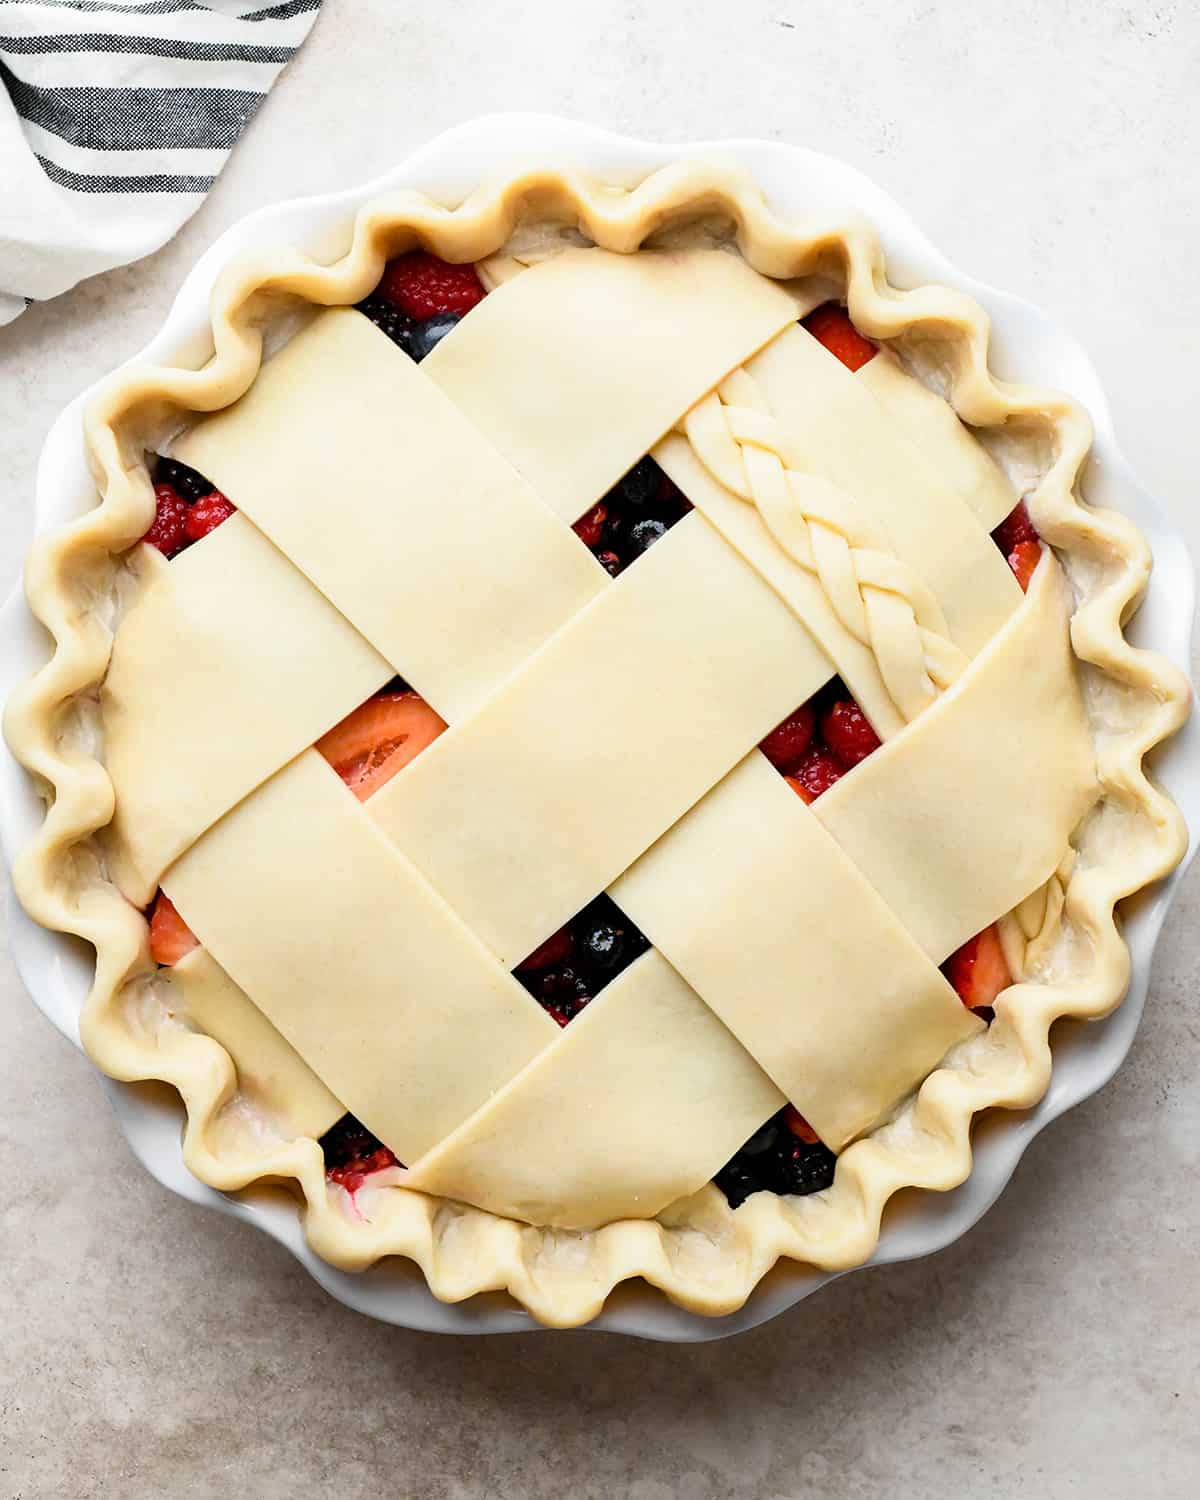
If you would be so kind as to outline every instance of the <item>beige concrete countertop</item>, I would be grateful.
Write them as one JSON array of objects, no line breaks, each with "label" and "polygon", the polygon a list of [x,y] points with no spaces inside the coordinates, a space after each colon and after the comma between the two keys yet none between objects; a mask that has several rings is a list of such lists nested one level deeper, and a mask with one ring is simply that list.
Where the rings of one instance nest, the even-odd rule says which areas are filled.
[{"label": "beige concrete countertop", "polygon": [[[1036,1140],[1004,1197],[967,1238],[931,1260],[847,1277],[772,1324],[734,1340],[686,1348],[578,1334],[452,1340],[377,1326],[330,1301],[276,1245],[167,1193],[130,1158],[93,1070],[31,1007],[7,958],[0,958],[0,1500],[187,1500],[201,1496],[463,1499],[572,1496],[664,1500],[1018,1496],[1177,1500],[1200,1493],[1200,1007],[1200,874],[1194,873],[1161,939],[1144,1026],[1118,1080]],[[35,455],[58,408],[149,338],[190,263],[222,228],[258,204],[366,178],[456,120],[506,107],[547,110],[663,139],[742,134],[775,137],[838,154],[880,181],[962,268],[1046,306],[1084,339],[1107,384],[1126,451],[1199,547],[1194,360],[1200,336],[1197,159],[1200,14],[1183,0],[807,0],[651,0],[435,5],[428,0],[329,0],[308,44],[260,113],[211,197],[177,240],[148,261],[94,280],[0,331],[0,583],[9,586],[28,540]]]}]

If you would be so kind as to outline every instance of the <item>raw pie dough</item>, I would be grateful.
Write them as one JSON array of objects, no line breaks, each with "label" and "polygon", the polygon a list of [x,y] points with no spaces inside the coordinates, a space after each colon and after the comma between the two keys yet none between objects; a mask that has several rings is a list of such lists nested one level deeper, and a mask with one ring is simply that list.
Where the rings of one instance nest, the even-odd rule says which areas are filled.
[{"label": "raw pie dough", "polygon": [[[1048,1081],[1047,1030],[1059,1014],[1100,1015],[1120,1000],[1127,967],[1112,904],[1171,867],[1184,847],[1179,814],[1140,772],[1141,755],[1182,721],[1187,688],[1168,664],[1126,645],[1118,622],[1146,581],[1145,546],[1126,520],[1086,509],[1071,492],[1090,432],[1068,398],[991,381],[983,313],[956,292],[888,288],[874,236],[858,224],[792,230],[736,174],[694,163],[657,174],[627,194],[552,172],[511,180],[450,211],[407,193],[366,206],[345,259],[323,267],[291,251],[230,265],[214,292],[215,358],[201,369],[139,368],[115,378],[89,412],[88,439],[104,503],[33,554],[29,598],[58,641],[54,661],[9,703],[12,746],[56,791],[47,825],[15,870],[20,897],[39,920],[94,942],[98,976],[81,1024],[88,1051],[114,1076],[174,1081],[188,1101],[187,1162],[203,1179],[228,1190],[268,1175],[300,1184],[310,1239],[335,1264],[358,1268],[389,1252],[414,1256],[441,1297],[504,1286],[548,1323],[585,1321],[619,1279],[640,1274],[704,1313],[736,1307],[779,1254],[842,1267],[870,1255],[886,1198],[900,1186],[951,1187],[969,1170],[968,1122],[978,1108],[1033,1102]],[[594,242],[542,257],[510,257],[498,287],[417,367],[349,305],[374,287],[386,258],[418,240],[447,259],[480,261],[504,248],[526,200]],[[517,962],[604,887],[655,944],[562,1031],[509,974]],[[174,452],[230,495],[240,514],[170,565],[144,546],[130,554],[114,638],[87,620],[96,549],[119,556],[144,529],[153,504],[141,452],[183,422]],[[309,745],[398,672],[452,725],[413,765],[361,805]],[[839,673],[886,744],[807,809],[754,748],[767,730]],[[708,1181],[743,1141],[788,1099],[841,1154],[833,1188],[807,1199],[754,1198],[733,1214]],[[612,582],[568,527],[648,450],[696,505],[636,566]],[[1048,547],[1024,598],[989,535],[1018,497],[963,422],[1032,438],[1042,475],[1026,501]],[[203,944],[169,972],[181,1026],[153,1028],[124,998],[148,979],[143,908],[161,884]],[[1001,917],[1015,974],[988,1030],[964,1008],[936,966],[969,936]],[[409,1167],[349,1199],[325,1180],[315,1139],[349,1109]],[[796,323],[808,282],[836,265],[857,327],[886,346],[853,375]],[[735,221],[739,246],[657,247],[646,238],[701,209]],[[104,768],[58,729],[66,699],[99,683]],[[326,306],[262,367],[261,327],[280,292]],[[238,1091],[267,1122],[255,1133],[216,1127]],[[910,373],[932,351],[954,407]],[[1119,684],[1098,727],[1089,707],[1108,679]]]}]

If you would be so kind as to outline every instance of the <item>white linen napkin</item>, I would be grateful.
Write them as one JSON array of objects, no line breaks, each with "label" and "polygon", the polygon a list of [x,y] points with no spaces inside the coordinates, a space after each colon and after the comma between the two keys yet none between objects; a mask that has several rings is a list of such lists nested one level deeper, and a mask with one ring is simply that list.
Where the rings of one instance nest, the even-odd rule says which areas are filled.
[{"label": "white linen napkin", "polygon": [[84,278],[143,257],[167,241],[195,211],[276,77],[308,34],[322,0],[85,0],[0,0],[0,326],[16,317],[31,301],[56,296]]}]

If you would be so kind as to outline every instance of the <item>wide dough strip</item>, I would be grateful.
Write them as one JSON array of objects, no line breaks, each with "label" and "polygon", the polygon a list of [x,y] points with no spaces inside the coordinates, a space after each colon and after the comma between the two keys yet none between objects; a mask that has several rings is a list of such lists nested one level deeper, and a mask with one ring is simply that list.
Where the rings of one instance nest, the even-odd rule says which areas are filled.
[{"label": "wide dough strip", "polygon": [[570,249],[529,268],[488,295],[420,366],[565,521],[573,522],[664,435],[698,399],[796,319],[796,303],[780,286],[757,274],[736,253],[714,250],[645,251],[625,256],[597,249]]},{"label": "wide dough strip", "polygon": [[264,1107],[282,1128],[293,1135],[319,1138],[346,1113],[345,1106],[334,1096],[263,1013],[233,981],[206,949],[199,947],[187,954],[170,969],[170,983],[179,995],[185,1018],[222,1045],[234,1061],[240,1088]]},{"label": "wide dough strip", "polygon": [[117,629],[102,697],[105,731],[105,764],[116,793],[116,814],[105,839],[114,876],[126,897],[140,907],[150,902],[162,871],[226,811],[391,678],[394,669],[243,515],[235,515],[195,546],[169,562],[150,546],[140,550],[134,596]]},{"label": "wide dough strip", "polygon": [[881,747],[815,802],[813,813],[874,886],[929,957],[936,963],[1043,884],[1059,865],[1071,835],[1097,795],[1094,753],[1069,638],[1070,600],[1066,582],[1053,555],[1045,551],[1022,606],[958,682],[901,735]]},{"label": "wide dough strip", "polygon": [[969,507],[985,530],[991,533],[1012,510],[1018,498],[1001,468],[962,422],[951,405],[904,368],[891,350],[881,349],[855,373],[855,379],[867,389],[910,443],[936,468],[941,478]]},{"label": "wide dough strip", "polygon": [[462,1126],[414,1166],[408,1185],[429,1192],[464,1200],[508,1217],[571,1229],[590,1228],[625,1217],[647,1218],[704,1185],[785,1099],[769,1078],[661,955],[651,950],[613,980],[543,1053]]},{"label": "wide dough strip", "polygon": [[315,751],[307,751],[279,772],[201,837],[165,875],[162,886],[209,952],[340,1101],[405,1161],[413,1161],[456,1127],[560,1033],[558,1027],[384,838],[340,779]]},{"label": "wide dough strip", "polygon": [[[793,319],[793,301],[734,255],[713,251],[625,256],[596,251],[566,253],[561,267],[538,267],[487,297],[419,369],[352,308],[324,312],[268,362],[243,400],[200,422],[175,445],[177,454],[219,485],[246,511],[170,563],[143,548],[141,588],[118,628],[105,694],[107,761],[117,792],[117,814],[109,841],[120,888],[139,906],[149,900],[162,870],[214,821],[397,672],[412,679],[448,719],[462,718],[608,582],[603,571],[565,526],[628,469],[701,393]],[[491,415],[511,452],[503,456],[475,427],[488,370],[505,396]],[[553,470],[527,476],[556,490],[536,497],[511,464],[526,447],[554,454]],[[538,366],[547,348],[577,367],[574,384]],[[212,749],[211,702],[222,702],[231,731]],[[624,367],[631,327],[640,330],[635,380]],[[607,364],[586,350],[584,334],[615,346]],[[697,316],[715,298],[716,316]]]},{"label": "wide dough strip", "polygon": [[1020,604],[1020,587],[967,501],[955,492],[948,479],[875,398],[868,383],[853,374],[803,328],[795,324],[746,363],[749,372],[760,385],[782,429],[787,467],[819,474],[848,492],[890,541],[893,549],[931,588],[944,613],[952,640],[970,657],[980,651]]},{"label": "wide dough strip", "polygon": [[829,656],[831,671],[841,676],[881,737],[889,737],[904,727],[904,721],[888,693],[872,650],[857,640],[838,620],[819,579],[787,555],[774,539],[755,506],[748,504],[725,488],[699,459],[688,440],[675,432],[656,445],[652,456],[691,502],[807,626]]},{"label": "wide dough strip", "polygon": [[590,553],[414,362],[361,314],[346,308],[324,311],[267,364],[249,392],[235,405],[195,426],[176,446],[176,454],[215,483],[449,722],[469,714],[494,687],[607,584],[608,576]]},{"label": "wide dough strip", "polygon": [[802,624],[697,512],[681,521],[502,686],[477,714],[453,727],[365,805],[368,812],[508,968],[520,961],[623,871],[787,714],[830,677],[831,665]]},{"label": "wide dough strip", "polygon": [[958,1042],[982,1027],[876,893],[764,756],[754,751],[617,881],[609,892],[752,1054],[828,1145],[837,1150],[879,1121]]}]

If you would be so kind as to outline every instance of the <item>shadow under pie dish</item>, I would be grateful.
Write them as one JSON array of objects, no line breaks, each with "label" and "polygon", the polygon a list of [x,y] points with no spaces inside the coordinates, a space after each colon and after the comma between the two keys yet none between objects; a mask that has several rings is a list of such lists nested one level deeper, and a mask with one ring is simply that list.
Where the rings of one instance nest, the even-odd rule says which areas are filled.
[{"label": "shadow under pie dish", "polygon": [[983,313],[960,292],[889,287],[873,232],[855,221],[803,232],[774,217],[745,177],[697,163],[652,174],[632,193],[565,174],[531,173],[447,209],[406,192],[367,205],[345,258],[324,266],[286,249],[230,264],[213,293],[213,359],[199,369],[136,367],[117,375],[90,407],[85,430],[102,504],[34,552],[28,597],[57,640],[54,661],[9,703],[9,742],[55,792],[46,827],[15,870],[30,914],[97,947],[97,980],[80,1025],[88,1052],[112,1076],[171,1081],[188,1104],[185,1160],[200,1179],[226,1191],[266,1178],[296,1183],[311,1244],[337,1267],[407,1254],[446,1300],[504,1288],[547,1324],[585,1322],[619,1280],[641,1275],[686,1307],[714,1315],[738,1307],[780,1255],[839,1269],[871,1255],[886,1199],[901,1186],[950,1188],[969,1172],[972,1114],[1036,1101],[1049,1079],[1052,1020],[1106,1014],[1124,994],[1128,961],[1112,908],[1178,862],[1185,840],[1177,810],[1142,774],[1141,756],[1182,722],[1187,688],[1173,667],[1124,641],[1120,624],[1144,589],[1150,558],[1132,524],[1073,495],[1091,428],[1070,398],[992,379]]}]

